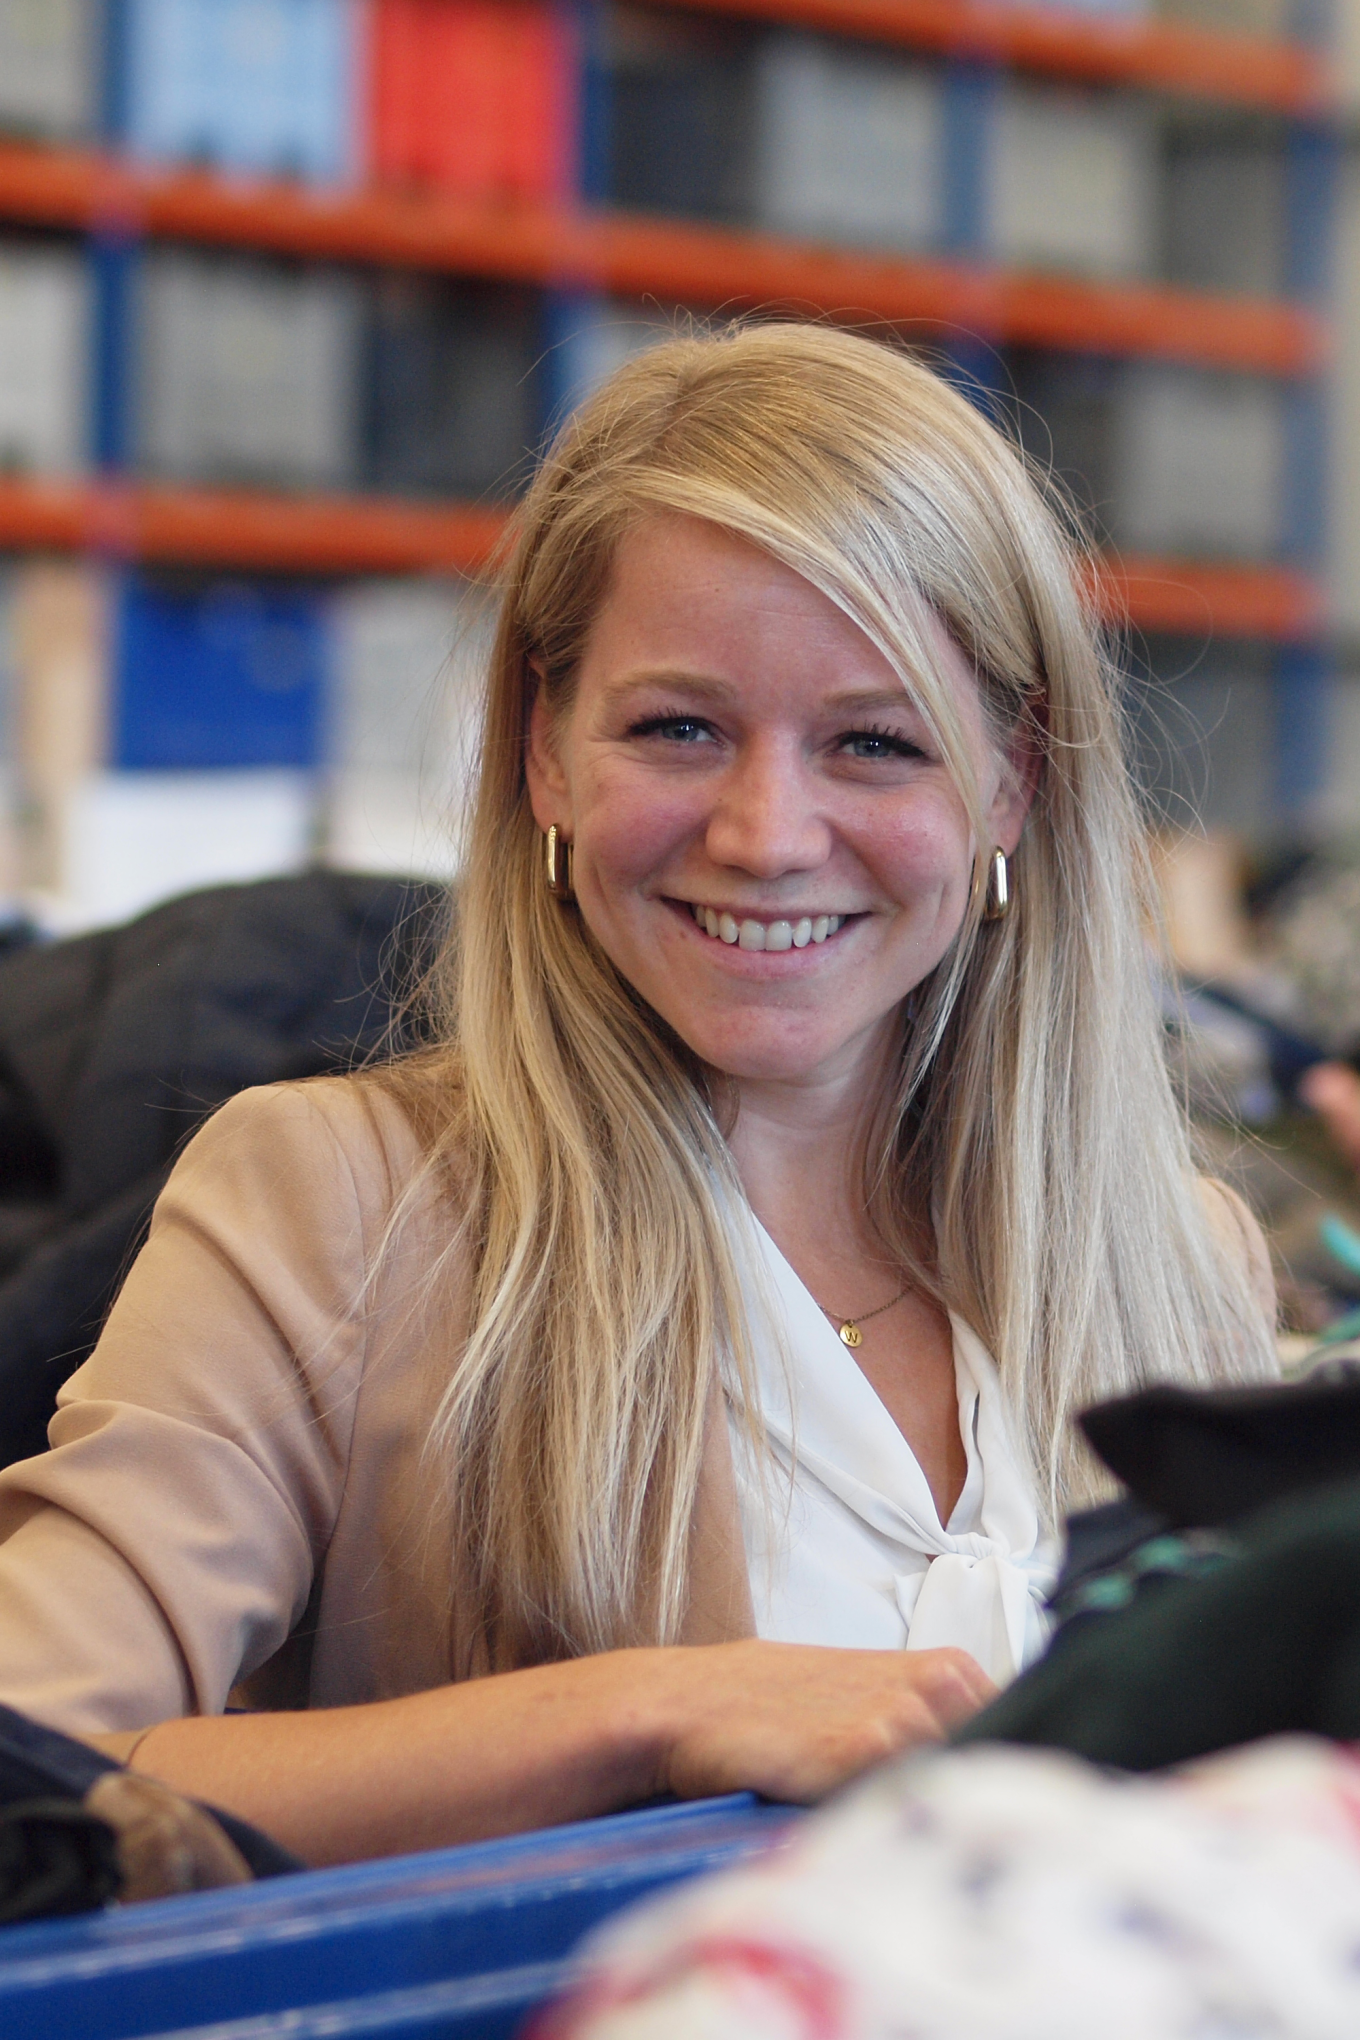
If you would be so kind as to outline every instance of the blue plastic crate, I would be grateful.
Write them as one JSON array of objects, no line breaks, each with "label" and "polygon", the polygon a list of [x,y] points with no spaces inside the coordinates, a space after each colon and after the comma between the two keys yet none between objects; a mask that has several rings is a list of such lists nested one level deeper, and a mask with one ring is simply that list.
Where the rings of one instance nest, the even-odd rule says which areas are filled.
[{"label": "blue plastic crate", "polygon": [[570,1954],[590,1928],[644,1893],[750,1855],[770,1841],[795,1815],[741,1796],[656,1808],[495,1842],[361,1865],[30,1927],[0,1929],[0,2031],[7,2040],[131,2040],[193,2032],[198,2040],[307,2040],[307,2036],[402,2036],[402,2040],[507,2040],[530,2007],[543,2001],[568,1975]]},{"label": "blue plastic crate", "polygon": [[357,84],[359,17],[356,0],[123,0],[127,12],[121,44],[126,73],[118,98],[125,110],[126,140],[134,152],[153,159],[184,159],[228,170],[329,182],[353,176],[358,159]]},{"label": "blue plastic crate", "polygon": [[331,639],[324,599],[312,591],[237,582],[181,587],[130,574],[124,581],[117,606],[109,763],[127,771],[279,767],[307,769],[317,764]]}]

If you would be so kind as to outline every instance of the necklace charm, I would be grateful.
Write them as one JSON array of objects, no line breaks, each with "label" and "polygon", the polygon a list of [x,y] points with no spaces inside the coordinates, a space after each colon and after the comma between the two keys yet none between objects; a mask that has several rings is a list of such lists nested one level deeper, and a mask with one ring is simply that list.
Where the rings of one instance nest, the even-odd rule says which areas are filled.
[{"label": "necklace charm", "polygon": [[845,1346],[853,1350],[859,1348],[863,1341],[862,1325],[892,1309],[906,1297],[912,1285],[906,1284],[893,1299],[857,1319],[853,1317],[840,1318],[840,1314],[832,1311],[825,1305],[818,1303],[817,1306],[837,1328],[837,1335]]}]

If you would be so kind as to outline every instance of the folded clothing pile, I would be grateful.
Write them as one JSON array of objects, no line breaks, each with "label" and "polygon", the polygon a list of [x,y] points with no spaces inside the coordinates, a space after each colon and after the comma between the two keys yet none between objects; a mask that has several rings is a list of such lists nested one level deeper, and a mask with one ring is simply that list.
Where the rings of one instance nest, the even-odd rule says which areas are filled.
[{"label": "folded clothing pile", "polygon": [[897,1763],[793,1829],[790,1838],[752,1866],[701,1881],[610,1924],[587,1950],[579,1988],[531,2028],[532,2040],[1092,2040],[1353,2040],[1360,2023],[1360,1763],[1325,1742],[1292,1737],[1260,1743],[1156,1779],[1118,1779],[1067,1755],[994,1746],[916,1756]]}]

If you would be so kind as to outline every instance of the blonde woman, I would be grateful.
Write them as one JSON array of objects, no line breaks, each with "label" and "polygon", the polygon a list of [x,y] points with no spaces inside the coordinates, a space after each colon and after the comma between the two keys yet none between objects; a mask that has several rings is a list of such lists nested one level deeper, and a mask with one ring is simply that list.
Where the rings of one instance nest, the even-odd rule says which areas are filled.
[{"label": "blonde woman", "polygon": [[620,372],[563,430],[526,498],[508,568],[459,924],[431,989],[438,1044],[363,1075],[245,1094],[186,1150],[94,1356],[66,1388],[49,1452],[0,1480],[0,1697],[254,1820],[319,1862],[603,1812],[665,1788],[814,1797],[896,1746],[941,1734],[1039,1650],[1059,1514],[1098,1490],[1068,1422],[1080,1405],[1163,1376],[1203,1382],[1272,1372],[1257,1235],[1225,1195],[1198,1186],[1162,1062],[1144,947],[1146,877],[1116,709],[1068,545],[1012,449],[956,394],[901,352],[821,329],[774,325],[666,344]]}]

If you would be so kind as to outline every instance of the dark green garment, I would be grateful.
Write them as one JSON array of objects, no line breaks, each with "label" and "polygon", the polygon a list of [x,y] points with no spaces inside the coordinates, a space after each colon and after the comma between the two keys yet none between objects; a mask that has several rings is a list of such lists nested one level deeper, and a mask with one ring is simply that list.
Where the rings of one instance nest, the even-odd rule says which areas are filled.
[{"label": "dark green garment", "polygon": [[1129,1604],[1112,1612],[1079,1613],[1060,1630],[1046,1655],[956,1736],[958,1743],[997,1740],[1062,1749],[1096,1762],[1135,1771],[1151,1770],[1271,1734],[1302,1731],[1342,1739],[1360,1738],[1360,1478],[1272,1505],[1234,1526],[1236,1553],[1187,1577],[1152,1571],[1136,1582]]},{"label": "dark green garment", "polygon": [[1045,1656],[956,1736],[958,1743],[998,1740],[1060,1749],[1132,1772],[1150,1770],[1265,1736],[1289,1731],[1360,1740],[1360,1382],[1353,1369],[1339,1367],[1305,1382],[1268,1389],[1203,1391],[1157,1388],[1088,1413],[1082,1424],[1095,1448],[1130,1490],[1127,1503],[1073,1520],[1067,1567],[1054,1598],[1061,1626]]}]

